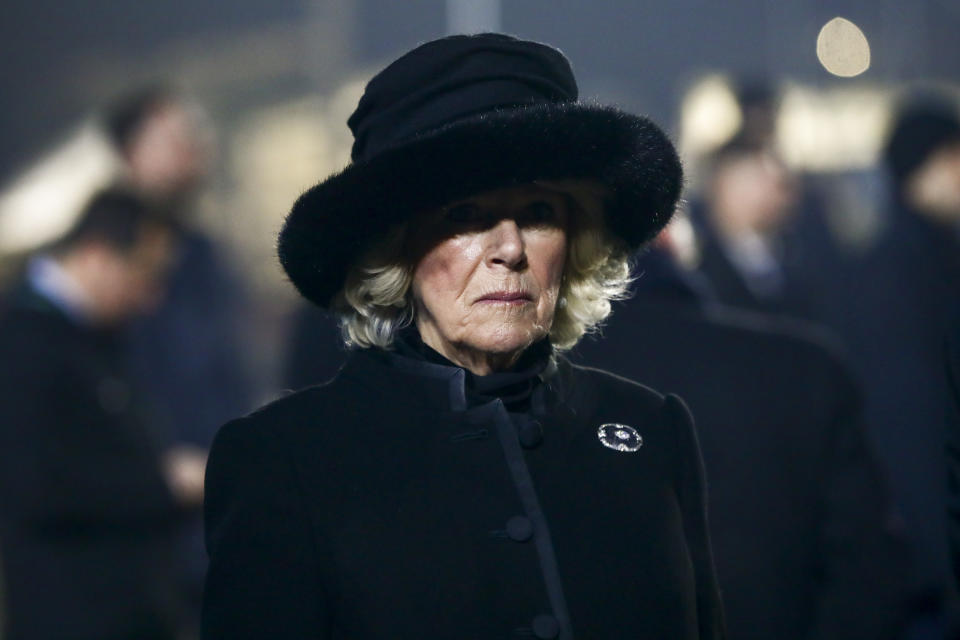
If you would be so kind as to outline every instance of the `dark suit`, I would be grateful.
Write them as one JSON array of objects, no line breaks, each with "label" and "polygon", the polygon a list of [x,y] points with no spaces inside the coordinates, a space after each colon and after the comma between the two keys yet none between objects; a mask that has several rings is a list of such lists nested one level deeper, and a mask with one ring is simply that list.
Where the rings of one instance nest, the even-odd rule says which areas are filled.
[{"label": "dark suit", "polygon": [[694,202],[691,208],[691,216],[696,226],[700,252],[697,270],[705,276],[717,300],[731,307],[764,313],[788,315],[793,317],[818,319],[822,315],[820,307],[829,301],[822,300],[824,290],[833,290],[843,261],[842,255],[823,218],[822,206],[815,195],[807,195],[800,204],[793,220],[769,240],[770,255],[773,261],[768,276],[752,276],[759,279],[751,284],[749,276],[735,265],[729,253],[731,248],[726,246],[710,221],[705,202]]},{"label": "dark suit", "polygon": [[177,610],[172,574],[171,527],[177,512],[160,470],[158,455],[132,411],[130,391],[118,362],[113,336],[82,328],[25,285],[10,297],[0,318],[0,541],[7,603],[7,640],[64,638],[98,640],[172,638]]},{"label": "dark suit", "polygon": [[775,323],[765,317],[722,310],[706,311],[668,265],[654,256],[639,265],[643,275],[635,298],[616,306],[602,339],[583,340],[572,357],[578,362],[599,366],[684,396],[698,420],[705,463],[708,472],[712,535],[731,639],[875,639],[895,636],[904,585],[904,549],[891,531],[887,495],[875,461],[865,445],[856,386],[832,353],[791,324]]},{"label": "dark suit", "polygon": [[[469,404],[463,370],[376,350],[356,351],[332,383],[295,393],[221,429],[209,457],[205,511],[210,562],[204,609],[204,639],[274,639],[571,638],[705,640],[721,637],[720,605],[714,579],[705,519],[702,471],[691,419],[680,401],[602,372],[574,367],[563,361],[533,390],[528,413],[515,413],[499,398]],[[635,448],[621,451],[610,447],[621,441]],[[628,433],[637,429],[643,445]]]}]

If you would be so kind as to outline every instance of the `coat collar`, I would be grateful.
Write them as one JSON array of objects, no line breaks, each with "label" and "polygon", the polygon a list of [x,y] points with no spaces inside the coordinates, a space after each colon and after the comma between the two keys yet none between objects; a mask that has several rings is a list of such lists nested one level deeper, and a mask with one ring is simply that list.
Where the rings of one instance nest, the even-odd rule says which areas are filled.
[{"label": "coat collar", "polygon": [[[353,351],[336,378],[352,381],[392,397],[399,402],[435,411],[465,412],[469,409],[467,382],[468,373],[461,367],[408,357],[389,351],[373,348]],[[548,364],[539,375],[540,382],[553,381],[558,370],[557,358],[551,355]],[[545,385],[540,385],[533,397],[534,408],[543,407],[543,395],[541,391]],[[487,404],[498,403],[499,399],[491,399]]]}]

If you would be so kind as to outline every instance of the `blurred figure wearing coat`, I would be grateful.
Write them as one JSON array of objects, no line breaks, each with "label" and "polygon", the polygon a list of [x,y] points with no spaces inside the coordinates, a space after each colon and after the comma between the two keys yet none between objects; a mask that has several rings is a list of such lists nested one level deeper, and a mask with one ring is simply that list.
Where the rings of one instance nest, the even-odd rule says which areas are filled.
[{"label": "blurred figure wearing coat", "polygon": [[108,191],[95,197],[72,232],[49,251],[33,258],[23,280],[5,302],[0,321],[0,535],[6,596],[7,639],[163,640],[176,637],[181,612],[174,569],[174,530],[180,515],[199,506],[203,460],[195,460],[194,473],[184,475],[183,452],[164,454],[137,414],[136,397],[123,365],[122,327],[129,318],[153,305],[162,291],[162,280],[171,259],[172,234],[164,221],[149,216],[145,206],[130,195]]},{"label": "blurred figure wearing coat", "polygon": [[903,541],[894,531],[886,485],[865,440],[857,388],[847,371],[817,335],[802,325],[705,303],[664,250],[655,250],[640,259],[634,297],[617,305],[601,340],[584,339],[573,354],[574,361],[603,368],[684,395],[698,418],[703,455],[710,480],[711,529],[730,639],[835,640],[895,638],[901,621],[907,560]]},{"label": "blurred figure wearing coat", "polygon": [[830,325],[837,329],[849,349],[854,370],[863,385],[868,433],[890,480],[893,495],[904,520],[915,561],[912,596],[919,638],[960,637],[960,598],[950,589],[950,559],[945,531],[946,471],[943,454],[945,417],[951,399],[944,359],[944,342],[954,310],[960,305],[960,119],[955,101],[936,95],[917,95],[903,103],[895,117],[884,158],[890,177],[892,208],[887,225],[872,248],[848,268],[844,305],[828,305]]},{"label": "blurred figure wearing coat", "polygon": [[[168,277],[166,294],[160,305],[128,326],[128,364],[131,375],[151,404],[150,421],[166,445],[207,451],[219,424],[253,407],[260,388],[248,361],[243,336],[254,313],[242,282],[227,262],[219,245],[193,223],[196,196],[208,176],[212,158],[211,134],[198,108],[186,97],[167,87],[154,85],[125,94],[104,109],[103,128],[121,162],[121,181],[177,222],[176,259]],[[198,627],[205,565],[200,515],[182,522],[179,559],[184,590],[192,605],[192,614]]]},{"label": "blurred figure wearing coat", "polygon": [[156,309],[132,323],[129,329],[131,346],[129,357],[131,373],[152,400],[158,426],[170,442],[188,443],[204,448],[209,447],[218,424],[254,406],[255,384],[244,357],[241,333],[252,311],[238,277],[228,266],[218,244],[197,228],[193,220],[196,196],[206,180],[212,160],[211,134],[196,107],[188,98],[165,86],[149,86],[122,96],[104,109],[102,126],[121,163],[119,181],[170,217],[176,224],[176,258],[169,277],[166,295]]},{"label": "blurred figure wearing coat", "polygon": [[806,284],[791,267],[793,245],[785,237],[788,224],[795,216],[798,204],[797,180],[770,147],[742,136],[735,138],[713,153],[709,161],[707,182],[702,199],[696,200],[691,208],[691,216],[696,228],[699,247],[698,270],[706,276],[719,301],[734,307],[756,311],[804,316],[809,314]]}]

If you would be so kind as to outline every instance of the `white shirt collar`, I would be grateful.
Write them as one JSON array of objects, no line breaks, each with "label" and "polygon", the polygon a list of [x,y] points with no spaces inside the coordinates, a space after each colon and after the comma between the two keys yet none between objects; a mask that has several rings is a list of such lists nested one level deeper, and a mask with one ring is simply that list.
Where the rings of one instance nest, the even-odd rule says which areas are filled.
[{"label": "white shirt collar", "polygon": [[74,278],[53,258],[47,255],[37,255],[28,262],[26,277],[29,284],[35,291],[50,302],[73,320],[81,324],[89,324],[92,315],[91,310],[92,305],[88,295]]}]

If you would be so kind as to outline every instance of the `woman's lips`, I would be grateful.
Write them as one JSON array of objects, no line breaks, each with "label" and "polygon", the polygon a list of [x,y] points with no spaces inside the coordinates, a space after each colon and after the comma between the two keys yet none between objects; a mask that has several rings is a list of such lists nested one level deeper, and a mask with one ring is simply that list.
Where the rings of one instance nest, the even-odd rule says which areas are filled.
[{"label": "woman's lips", "polygon": [[476,301],[480,303],[493,304],[499,304],[518,305],[525,304],[532,301],[532,297],[529,293],[523,292],[511,292],[503,291],[486,294]]}]

